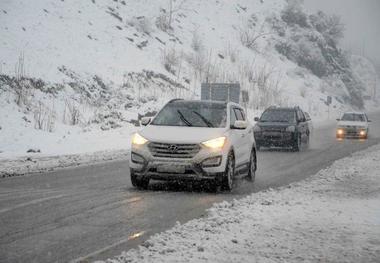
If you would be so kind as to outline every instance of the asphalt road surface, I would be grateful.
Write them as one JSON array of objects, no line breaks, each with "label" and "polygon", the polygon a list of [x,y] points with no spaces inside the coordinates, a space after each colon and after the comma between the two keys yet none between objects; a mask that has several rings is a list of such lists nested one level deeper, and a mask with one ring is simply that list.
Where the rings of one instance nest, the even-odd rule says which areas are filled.
[{"label": "asphalt road surface", "polygon": [[356,140],[336,141],[335,136],[335,125],[316,129],[309,149],[304,149],[299,153],[283,150],[264,150],[259,152],[258,159],[259,167],[254,185],[243,178],[237,178],[234,190],[230,193],[211,193],[203,190],[201,186],[190,186],[168,183],[154,182],[148,191],[135,190],[130,183],[127,162],[114,162],[64,170],[43,174],[0,179],[0,262],[86,262],[111,257],[140,244],[152,234],[163,231],[173,226],[178,221],[182,223],[194,218],[202,217],[213,203],[242,197],[250,193],[284,185],[301,180],[328,166],[336,160],[380,142],[380,113],[374,113],[369,116],[373,121],[370,132],[370,138],[364,141]]}]

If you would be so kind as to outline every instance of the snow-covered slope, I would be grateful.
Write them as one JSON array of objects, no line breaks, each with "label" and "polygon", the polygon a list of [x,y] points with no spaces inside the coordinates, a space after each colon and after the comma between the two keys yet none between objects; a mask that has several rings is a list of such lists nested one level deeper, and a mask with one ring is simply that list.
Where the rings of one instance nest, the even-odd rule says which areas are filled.
[{"label": "snow-covered slope", "polygon": [[[250,99],[246,106],[252,110],[262,110],[271,105],[299,105],[311,114],[315,120],[324,120],[329,109],[325,103],[328,94],[334,98],[329,112],[336,115],[350,106],[352,95],[343,80],[336,77],[342,74],[318,75],[315,70],[313,55],[324,55],[316,41],[321,41],[327,49],[331,47],[324,34],[319,32],[303,10],[299,11],[302,17],[306,17],[306,24],[285,20],[283,14],[288,2],[284,0],[216,0],[212,1],[192,0],[179,1],[157,0],[126,1],[122,0],[87,0],[83,1],[63,0],[2,0],[0,6],[0,97],[2,134],[14,134],[3,139],[9,145],[20,145],[12,142],[27,140],[26,134],[38,133],[43,138],[47,133],[57,141],[62,137],[61,130],[80,131],[77,136],[88,136],[88,131],[101,128],[106,134],[109,129],[128,129],[140,114],[154,113],[168,100],[175,97],[198,98],[201,82],[239,82],[243,90],[248,92]],[[277,43],[291,44],[297,52],[282,54]],[[309,48],[302,62],[297,59],[299,49],[303,52],[305,45]],[[0,150],[5,156],[9,150],[1,141]],[[25,153],[26,146],[12,150],[13,153]],[[330,62],[325,60],[327,69],[334,69]],[[332,50],[340,56],[339,50],[333,45]],[[354,94],[362,92],[354,88]]]}]

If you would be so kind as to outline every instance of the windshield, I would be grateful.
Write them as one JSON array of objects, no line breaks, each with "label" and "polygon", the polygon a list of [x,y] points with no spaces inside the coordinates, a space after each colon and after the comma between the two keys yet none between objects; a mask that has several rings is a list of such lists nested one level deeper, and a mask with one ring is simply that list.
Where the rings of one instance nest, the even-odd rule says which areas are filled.
[{"label": "windshield", "polygon": [[152,125],[169,126],[178,126],[201,127],[207,127],[218,128],[226,126],[226,120],[227,116],[226,111],[226,104],[203,102],[191,102],[179,101],[168,104],[163,108],[152,122]]},{"label": "windshield", "polygon": [[286,110],[268,110],[270,111],[265,111],[262,115],[260,119],[261,122],[287,122],[292,123],[296,122],[295,116],[295,112],[294,111]]},{"label": "windshield", "polygon": [[344,121],[352,121],[365,122],[365,118],[363,114],[347,113],[345,113],[342,118],[341,120]]}]

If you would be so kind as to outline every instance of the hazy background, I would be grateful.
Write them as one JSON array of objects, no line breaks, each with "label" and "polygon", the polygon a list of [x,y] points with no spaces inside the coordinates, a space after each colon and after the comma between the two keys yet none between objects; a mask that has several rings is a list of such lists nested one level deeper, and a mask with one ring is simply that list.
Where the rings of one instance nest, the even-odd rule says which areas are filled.
[{"label": "hazy background", "polygon": [[380,0],[304,0],[306,9],[313,11],[321,10],[330,14],[334,13],[340,15],[342,18],[342,22],[346,25],[345,38],[341,43],[344,48],[352,51],[354,53],[366,56],[376,64],[380,73]]}]

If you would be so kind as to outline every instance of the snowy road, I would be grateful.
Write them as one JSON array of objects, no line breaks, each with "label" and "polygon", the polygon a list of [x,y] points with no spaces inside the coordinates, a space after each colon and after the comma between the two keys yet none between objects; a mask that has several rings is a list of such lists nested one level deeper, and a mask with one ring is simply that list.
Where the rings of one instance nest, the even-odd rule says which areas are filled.
[{"label": "snowy road", "polygon": [[128,164],[124,162],[117,162],[63,170],[47,174],[0,179],[0,262],[45,262],[90,261],[94,259],[104,259],[118,254],[122,251],[136,246],[152,234],[172,227],[176,221],[184,222],[202,216],[207,208],[216,202],[242,197],[250,193],[300,180],[315,173],[333,162],[354,152],[380,142],[380,113],[369,115],[373,121],[370,138],[366,141],[348,141],[338,142],[334,139],[334,126],[317,129],[310,149],[299,153],[283,151],[263,151],[259,153],[259,171],[254,185],[243,179],[237,180],[235,188],[232,193],[214,194],[184,188],[173,184],[157,183],[152,185],[150,191],[139,191],[132,188],[128,176]]}]

